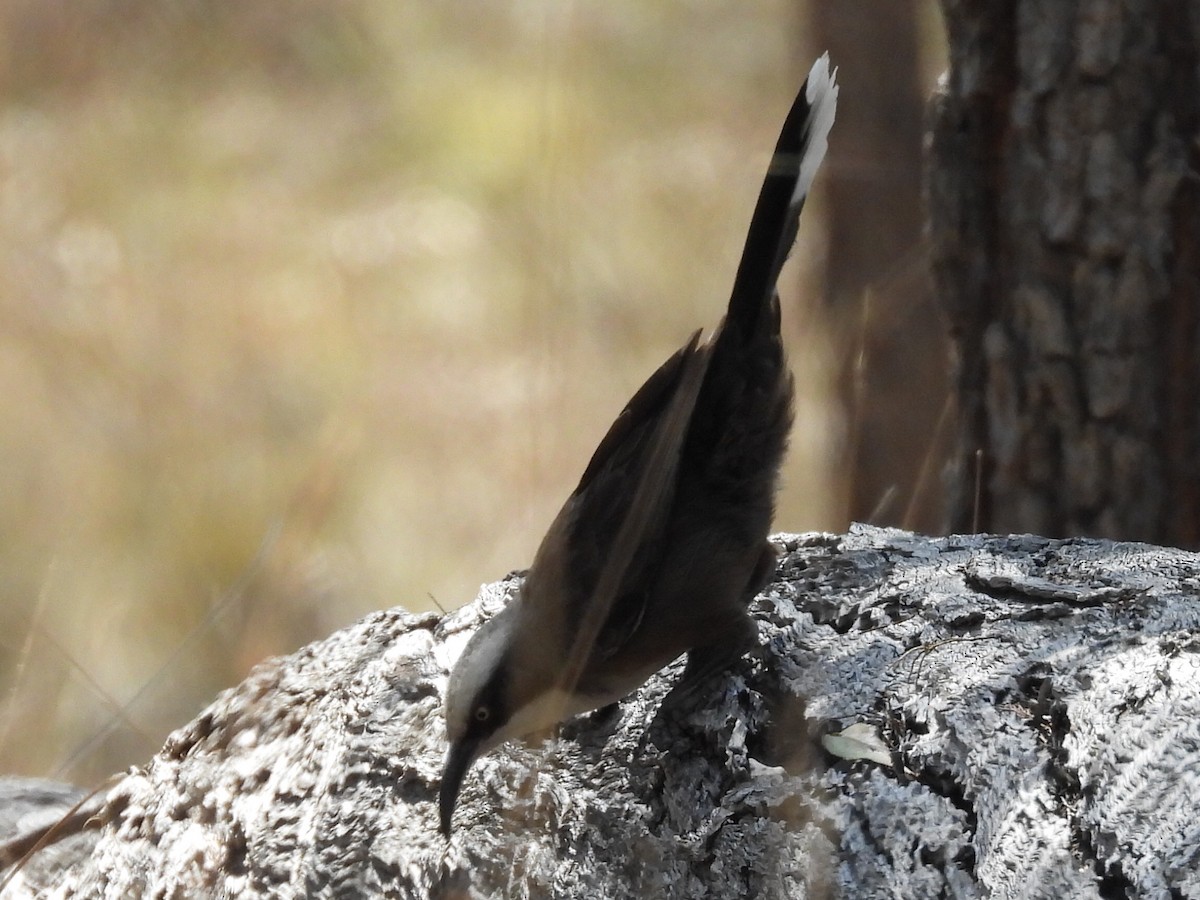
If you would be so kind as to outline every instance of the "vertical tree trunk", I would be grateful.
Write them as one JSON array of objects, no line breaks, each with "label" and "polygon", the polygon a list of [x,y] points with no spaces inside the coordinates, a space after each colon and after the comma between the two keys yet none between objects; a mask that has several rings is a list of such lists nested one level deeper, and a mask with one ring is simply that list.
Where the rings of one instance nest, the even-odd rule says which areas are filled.
[{"label": "vertical tree trunk", "polygon": [[920,78],[917,4],[912,0],[840,0],[809,4],[814,46],[830,51],[842,89],[826,187],[829,244],[824,289],[843,350],[843,405],[846,410],[849,449],[845,456],[846,518],[936,531],[943,522],[942,497],[936,478],[921,478],[931,470],[930,459],[946,450],[936,444],[936,429],[948,393],[945,324],[936,307],[927,275],[921,190],[923,120],[926,97]]},{"label": "vertical tree trunk", "polygon": [[1200,8],[1194,0],[942,0],[952,58],[948,85],[936,108],[928,184],[935,281],[954,331],[960,424],[950,498],[951,528],[1064,535],[1088,534],[1193,546],[1200,544],[1200,363],[1196,349],[1200,319]]}]

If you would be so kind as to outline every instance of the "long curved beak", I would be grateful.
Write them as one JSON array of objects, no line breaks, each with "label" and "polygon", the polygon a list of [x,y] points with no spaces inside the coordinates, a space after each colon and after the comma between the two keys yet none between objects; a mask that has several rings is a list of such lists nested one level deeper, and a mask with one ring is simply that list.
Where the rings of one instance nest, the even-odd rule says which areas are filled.
[{"label": "long curved beak", "polygon": [[451,833],[451,820],[464,777],[477,757],[479,742],[475,740],[465,739],[450,746],[443,769],[439,799],[440,829],[447,839]]}]

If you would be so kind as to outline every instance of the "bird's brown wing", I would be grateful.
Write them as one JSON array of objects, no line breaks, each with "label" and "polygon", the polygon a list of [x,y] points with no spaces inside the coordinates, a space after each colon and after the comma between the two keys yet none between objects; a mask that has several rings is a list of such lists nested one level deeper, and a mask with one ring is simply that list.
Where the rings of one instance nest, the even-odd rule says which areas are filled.
[{"label": "bird's brown wing", "polygon": [[574,634],[572,657],[585,661],[595,651],[608,656],[635,628],[643,610],[634,591],[653,581],[648,571],[654,567],[675,496],[680,456],[707,365],[709,347],[699,344],[700,331],[648,378],[622,411],[600,443],[564,511],[569,512],[562,524],[568,531],[567,597]]}]

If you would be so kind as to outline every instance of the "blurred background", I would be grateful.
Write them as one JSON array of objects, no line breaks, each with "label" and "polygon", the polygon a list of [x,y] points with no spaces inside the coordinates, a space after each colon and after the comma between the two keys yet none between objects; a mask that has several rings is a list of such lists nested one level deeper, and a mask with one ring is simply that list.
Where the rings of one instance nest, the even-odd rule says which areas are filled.
[{"label": "blurred background", "polygon": [[639,383],[698,326],[719,322],[762,175],[783,116],[813,57],[829,47],[844,88],[829,155],[784,278],[785,328],[799,387],[797,423],[776,528],[842,530],[852,518],[936,529],[938,448],[946,407],[943,324],[929,296],[920,233],[920,142],[925,103],[945,62],[934,0],[607,2],[396,3],[392,0],[5,0],[0,18],[0,772],[45,775],[87,784],[151,757],[166,736],[265,657],[290,651],[380,607],[452,608],[472,599],[479,584],[523,567],[610,422]]}]

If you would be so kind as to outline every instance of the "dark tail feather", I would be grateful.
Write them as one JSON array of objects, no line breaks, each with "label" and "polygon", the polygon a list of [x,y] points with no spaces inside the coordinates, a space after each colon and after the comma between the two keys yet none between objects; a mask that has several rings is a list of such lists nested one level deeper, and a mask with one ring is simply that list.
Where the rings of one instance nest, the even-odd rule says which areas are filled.
[{"label": "dark tail feather", "polygon": [[834,120],[838,93],[836,70],[830,71],[827,53],[814,63],[785,121],[755,208],[737,273],[725,325],[744,334],[752,334],[758,317],[770,307],[779,273],[795,240],[800,212],[827,149],[827,138]]}]

